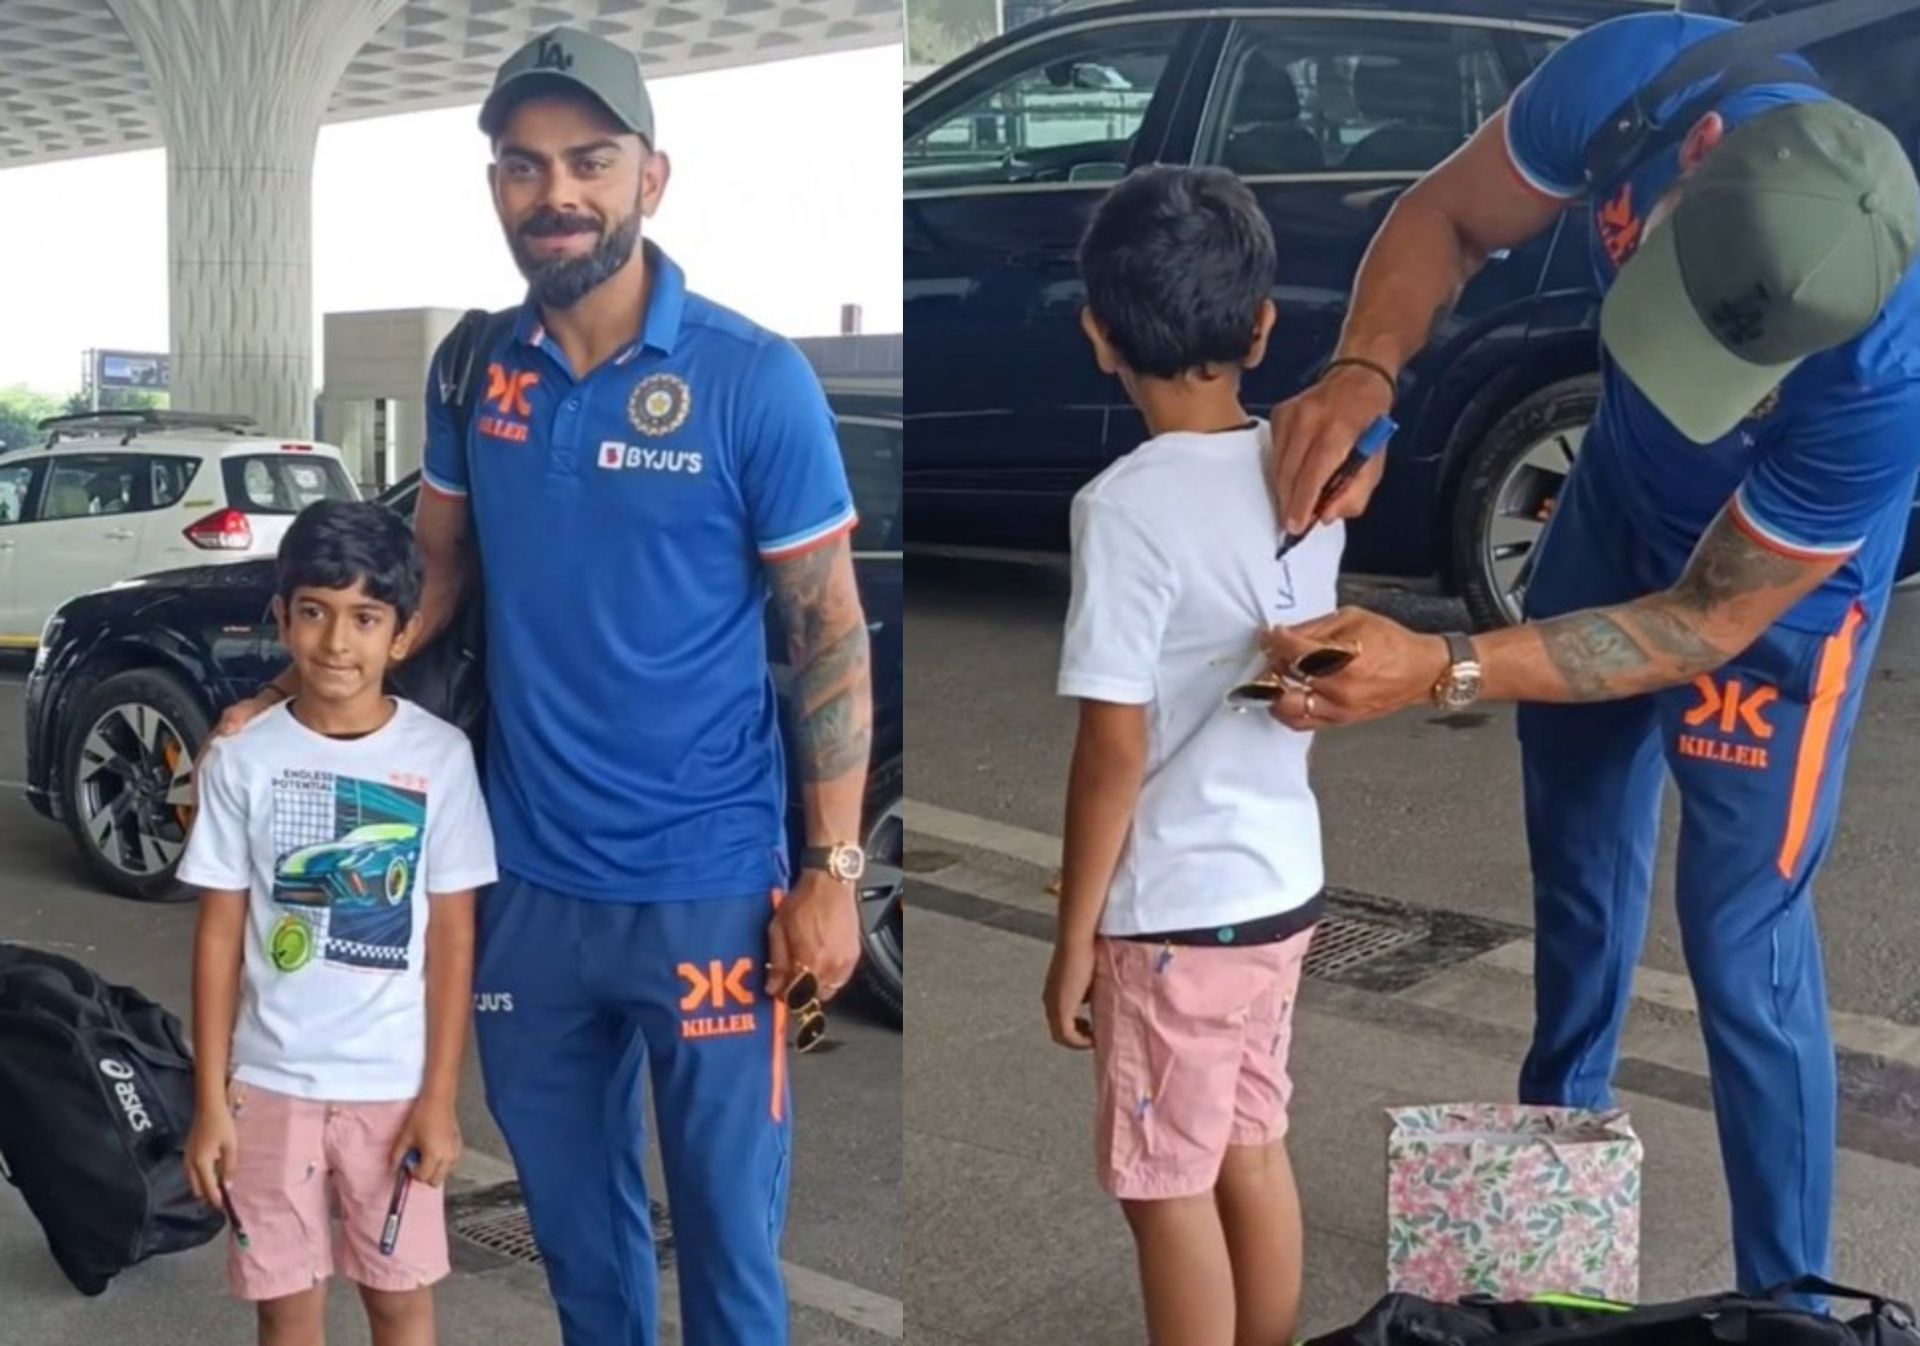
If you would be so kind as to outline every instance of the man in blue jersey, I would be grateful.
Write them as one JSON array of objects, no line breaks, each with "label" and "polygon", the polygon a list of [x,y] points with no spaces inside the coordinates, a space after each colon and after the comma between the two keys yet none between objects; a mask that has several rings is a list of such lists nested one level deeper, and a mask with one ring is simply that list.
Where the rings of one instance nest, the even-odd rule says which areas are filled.
[{"label": "man in blue jersey", "polygon": [[[829,405],[796,347],[688,291],[680,267],[640,235],[670,176],[634,55],[588,34],[561,28],[537,38],[504,64],[479,119],[494,148],[489,180],[507,241],[530,289],[512,327],[484,357],[484,391],[464,440],[432,385],[417,531],[427,563],[422,615],[429,637],[449,624],[474,560],[484,576],[491,711],[486,778],[503,880],[482,901],[474,1003],[489,1102],[512,1150],[568,1346],[652,1346],[658,1285],[644,1176],[643,1071],[651,1078],[679,1263],[684,1338],[690,1346],[781,1346],[789,1319],[778,1255],[791,1161],[785,993],[810,981],[824,1000],[846,982],[857,960],[858,833],[871,727],[868,641],[849,549],[855,514]],[[788,895],[783,749],[764,633],[769,593],[789,630],[808,842]]]},{"label": "man in blue jersey", "polygon": [[[1603,390],[1598,410],[1540,548],[1523,625],[1474,637],[1416,635],[1381,617],[1352,610],[1271,638],[1277,662],[1327,639],[1359,645],[1348,672],[1290,689],[1275,712],[1300,729],[1352,723],[1428,700],[1455,709],[1480,697],[1518,702],[1537,924],[1536,1031],[1519,1086],[1526,1102],[1607,1107],[1630,983],[1644,933],[1664,775],[1672,774],[1683,798],[1677,882],[1679,916],[1710,1060],[1741,1287],[1752,1291],[1827,1269],[1837,1090],[1810,884],[1832,836],[1844,763],[1920,472],[1920,273],[1913,268],[1920,185],[1888,130],[1779,70],[1780,83],[1745,84],[1697,106],[1703,85],[1657,109],[1686,135],[1586,190],[1587,146],[1627,98],[1725,21],[1664,12],[1612,20],[1566,42],[1463,149],[1403,196],[1372,246],[1328,377],[1275,414],[1276,488],[1290,529],[1309,527],[1320,490],[1365,427],[1390,407],[1400,371],[1483,258],[1539,234],[1573,204],[1593,215],[1593,265],[1602,289]],[[1325,518],[1358,515],[1379,476],[1377,465],[1327,507]]]}]

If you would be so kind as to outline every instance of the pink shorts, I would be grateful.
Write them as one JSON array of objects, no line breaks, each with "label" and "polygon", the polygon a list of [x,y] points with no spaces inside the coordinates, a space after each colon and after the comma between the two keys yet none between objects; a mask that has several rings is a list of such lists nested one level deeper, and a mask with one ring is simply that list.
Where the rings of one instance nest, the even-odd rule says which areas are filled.
[{"label": "pink shorts", "polygon": [[443,1191],[415,1181],[410,1186],[393,1254],[383,1254],[379,1247],[398,1172],[388,1163],[391,1149],[413,1106],[412,1101],[334,1104],[290,1097],[236,1081],[229,1092],[238,1137],[235,1170],[228,1182],[230,1200],[249,1241],[245,1250],[229,1238],[229,1283],[236,1298],[251,1301],[271,1300],[303,1292],[327,1279],[336,1268],[357,1284],[382,1291],[407,1292],[442,1280],[450,1271]]},{"label": "pink shorts", "polygon": [[1108,939],[1099,940],[1092,1003],[1098,1079],[1097,1154],[1101,1185],[1122,1200],[1168,1199],[1201,1194],[1213,1189],[1228,1146],[1262,1146],[1284,1137],[1291,1086],[1287,1071],[1292,1011],[1312,930],[1281,942],[1235,948],[1181,946]]}]

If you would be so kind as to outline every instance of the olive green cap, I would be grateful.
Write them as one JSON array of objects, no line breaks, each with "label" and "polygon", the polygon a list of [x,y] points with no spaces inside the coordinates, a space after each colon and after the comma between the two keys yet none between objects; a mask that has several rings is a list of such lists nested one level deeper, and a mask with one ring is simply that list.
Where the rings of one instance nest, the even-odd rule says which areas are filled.
[{"label": "olive green cap", "polygon": [[636,54],[602,38],[570,27],[557,27],[528,42],[502,64],[479,115],[479,126],[489,137],[497,137],[514,105],[524,98],[569,87],[589,93],[626,129],[654,145],[653,113]]},{"label": "olive green cap", "polygon": [[1656,224],[1621,270],[1603,302],[1600,331],[1605,347],[1627,378],[1691,441],[1708,444],[1734,430],[1804,358],[1851,341],[1870,326],[1914,260],[1920,233],[1920,184],[1898,140],[1886,127],[1845,103],[1818,100],[1772,109],[1734,128],[1685,181],[1670,218]]}]

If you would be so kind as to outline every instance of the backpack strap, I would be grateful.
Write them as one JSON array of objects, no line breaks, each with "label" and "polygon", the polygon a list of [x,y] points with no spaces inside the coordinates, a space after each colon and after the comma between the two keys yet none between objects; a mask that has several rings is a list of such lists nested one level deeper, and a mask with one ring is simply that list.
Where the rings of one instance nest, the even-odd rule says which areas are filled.
[{"label": "backpack strap", "polygon": [[[1820,3],[1729,29],[1686,48],[1655,79],[1623,100],[1588,143],[1585,173],[1589,188],[1597,188],[1684,135],[1699,116],[1737,89],[1760,83],[1784,81],[1824,89],[1821,79],[1806,67],[1785,59],[1785,54],[1919,8],[1920,0],[1826,0]],[[1718,74],[1710,88],[1662,123],[1655,118],[1661,105],[1676,95]]]},{"label": "backpack strap", "polygon": [[490,312],[481,308],[466,311],[438,348],[434,363],[436,384],[442,403],[450,409],[463,454],[468,453],[473,412],[484,391],[483,374],[490,356],[517,320],[519,309]]}]

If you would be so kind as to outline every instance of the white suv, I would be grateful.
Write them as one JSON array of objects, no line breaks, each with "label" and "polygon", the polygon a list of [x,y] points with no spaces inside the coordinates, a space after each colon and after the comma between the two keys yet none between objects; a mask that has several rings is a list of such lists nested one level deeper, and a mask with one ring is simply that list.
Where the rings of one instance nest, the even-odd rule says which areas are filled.
[{"label": "white suv", "polygon": [[71,597],[131,577],[176,567],[272,556],[294,515],[316,499],[360,497],[337,449],[324,444],[262,437],[244,417],[141,411],[62,416],[40,423],[49,436],[43,445],[0,453],[0,648],[32,649],[50,613]]}]

